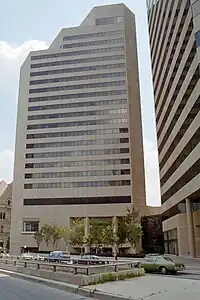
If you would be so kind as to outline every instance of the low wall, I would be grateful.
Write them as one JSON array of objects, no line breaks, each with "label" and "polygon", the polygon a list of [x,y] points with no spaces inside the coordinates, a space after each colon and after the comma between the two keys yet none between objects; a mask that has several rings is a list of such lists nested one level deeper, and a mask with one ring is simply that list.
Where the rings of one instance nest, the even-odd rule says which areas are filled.
[{"label": "low wall", "polygon": [[[24,267],[23,265],[19,265],[9,264],[4,262],[4,263],[0,261],[0,269],[2,269],[20,273],[33,276],[39,277],[52,280],[68,283],[79,286],[84,286],[92,284],[94,284],[102,279],[104,275],[110,273],[117,274],[126,273],[133,274],[136,276],[140,276],[144,275],[144,271],[143,269],[131,268],[123,270],[116,270],[116,272],[113,272],[113,268],[111,269],[110,270],[109,265],[103,267],[108,269],[106,271],[104,268],[104,272],[100,272],[93,274],[90,273],[89,275],[79,274],[70,273],[65,271],[61,271],[60,267],[56,264],[56,271],[51,270],[53,265],[51,265],[45,264],[45,270],[36,268],[37,264],[32,265],[29,267]],[[100,268],[99,271],[101,271]]]}]

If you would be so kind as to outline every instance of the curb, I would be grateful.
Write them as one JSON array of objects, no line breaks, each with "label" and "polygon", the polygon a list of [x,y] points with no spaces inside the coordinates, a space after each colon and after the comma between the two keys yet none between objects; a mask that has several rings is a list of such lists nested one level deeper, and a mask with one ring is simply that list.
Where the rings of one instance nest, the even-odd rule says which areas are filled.
[{"label": "curb", "polygon": [[110,294],[101,292],[95,289],[91,289],[82,287],[79,287],[79,286],[61,282],[57,282],[53,280],[40,278],[38,277],[27,275],[24,274],[11,271],[0,269],[0,273],[11,276],[16,278],[34,282],[36,283],[43,284],[50,287],[64,291],[71,293],[78,294],[82,296],[90,298],[93,297],[100,300],[131,300],[131,298],[126,298],[122,296],[118,295]]}]

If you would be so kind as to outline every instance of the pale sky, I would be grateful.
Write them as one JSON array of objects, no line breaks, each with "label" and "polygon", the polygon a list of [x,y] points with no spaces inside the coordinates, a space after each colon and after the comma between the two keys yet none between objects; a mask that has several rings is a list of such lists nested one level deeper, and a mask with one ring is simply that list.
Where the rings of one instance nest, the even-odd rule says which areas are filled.
[{"label": "pale sky", "polygon": [[[13,162],[15,138],[16,115],[18,87],[19,68],[25,58],[31,50],[44,49],[54,40],[61,28],[74,26],[78,26],[86,16],[93,6],[117,3],[116,1],[94,0],[35,0],[31,2],[27,0],[0,0],[0,104],[0,180],[4,179],[8,182],[12,181],[13,171]],[[136,14],[138,50],[140,83],[142,110],[145,159],[146,186],[147,196],[147,203],[151,205],[160,205],[160,194],[157,151],[156,137],[155,132],[154,105],[152,84],[147,22],[146,9],[146,0],[128,0],[123,2]]]}]

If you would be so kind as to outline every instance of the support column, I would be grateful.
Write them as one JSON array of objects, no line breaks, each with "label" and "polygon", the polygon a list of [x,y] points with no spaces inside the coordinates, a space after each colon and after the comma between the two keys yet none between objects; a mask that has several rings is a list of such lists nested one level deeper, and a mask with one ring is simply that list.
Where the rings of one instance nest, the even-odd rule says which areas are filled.
[{"label": "support column", "polygon": [[[90,232],[90,219],[91,218],[87,217],[85,219],[85,235],[86,237],[89,236]],[[87,244],[85,247],[85,253],[90,253],[90,248]]]},{"label": "support column", "polygon": [[[117,235],[118,229],[118,218],[115,216],[114,216],[112,221],[113,223],[113,234],[114,236]],[[117,244],[114,244],[113,247],[112,251],[115,256],[117,254],[119,249],[118,248]]]},{"label": "support column", "polygon": [[196,257],[195,239],[194,232],[193,214],[192,209],[192,205],[191,200],[187,198],[186,201],[186,212],[187,218],[188,236],[188,240],[189,246],[190,256],[195,257]]}]

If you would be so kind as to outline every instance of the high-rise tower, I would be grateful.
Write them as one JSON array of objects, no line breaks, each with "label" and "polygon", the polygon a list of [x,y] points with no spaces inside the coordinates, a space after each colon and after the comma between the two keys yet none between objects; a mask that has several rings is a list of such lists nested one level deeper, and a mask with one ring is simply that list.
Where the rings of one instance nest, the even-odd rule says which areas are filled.
[{"label": "high-rise tower", "polygon": [[192,256],[200,255],[200,239],[199,241],[200,212],[200,96],[200,0],[160,0],[147,2],[153,79],[154,90],[159,160],[162,204],[165,220],[163,224],[165,239],[166,252],[184,255],[189,252]]},{"label": "high-rise tower", "polygon": [[67,225],[72,217],[108,217],[124,215],[127,205],[132,202],[138,210],[143,211],[145,204],[145,188],[143,154],[141,114],[136,41],[135,18],[133,13],[123,4],[94,7],[79,27],[62,29],[50,47],[46,50],[33,52],[28,56],[21,69],[17,123],[14,175],[11,244],[11,253],[19,253],[21,247],[34,248],[36,244],[32,235],[42,224],[54,221],[58,224]]}]

